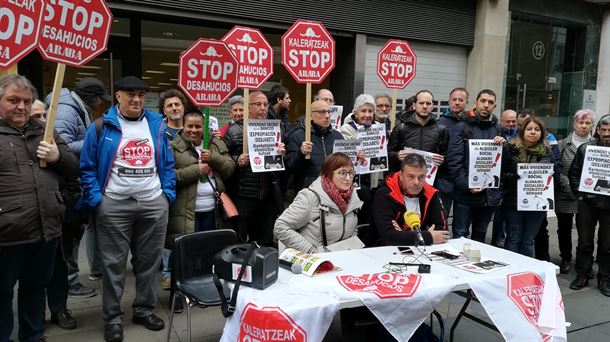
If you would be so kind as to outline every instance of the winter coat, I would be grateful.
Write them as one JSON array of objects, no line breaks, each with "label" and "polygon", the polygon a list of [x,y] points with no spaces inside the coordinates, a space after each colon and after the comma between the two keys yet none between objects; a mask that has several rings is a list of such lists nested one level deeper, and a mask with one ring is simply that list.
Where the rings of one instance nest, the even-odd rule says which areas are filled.
[{"label": "winter coat", "polygon": [[480,120],[478,116],[470,111],[465,121],[460,122],[454,126],[450,134],[449,148],[446,160],[451,175],[455,182],[454,195],[454,201],[467,205],[482,206],[496,206],[500,204],[502,195],[499,189],[486,189],[481,192],[474,194],[469,191],[468,181],[469,163],[469,139],[492,139],[500,134],[500,126],[496,117],[492,114],[490,120]]},{"label": "winter coat", "polygon": [[54,139],[60,154],[59,160],[53,163],[48,163],[47,168],[41,168],[36,153],[38,146],[44,135],[45,124],[31,117],[21,133],[3,120],[0,120],[0,157],[3,161],[0,166],[0,248],[4,247],[36,242],[41,240],[48,241],[61,235],[65,207],[60,185],[61,178],[77,176],[78,172],[78,159],[69,150],[67,145],[57,132],[54,132]]},{"label": "winter coat", "polygon": [[603,146],[602,140],[597,139],[596,140],[582,144],[577,150],[568,172],[568,176],[573,193],[577,195],[578,199],[586,202],[590,205],[598,209],[606,210],[610,209],[610,196],[599,195],[586,192],[581,192],[578,190],[587,146]]},{"label": "winter coat", "polygon": [[388,157],[390,161],[390,170],[396,171],[400,171],[400,162],[398,158],[398,153],[406,147],[438,154],[445,156],[447,153],[449,134],[447,128],[439,124],[435,119],[431,118],[423,126],[417,121],[415,111],[410,111],[405,113],[397,120],[397,124],[389,137],[388,150]]},{"label": "winter coat", "polygon": [[[385,184],[376,192],[372,208],[372,222],[366,240],[377,246],[388,245],[415,245],[417,238],[416,233],[409,227],[406,224],[403,216],[406,211],[404,198],[399,183],[399,177],[400,173],[397,172],[387,178]],[[427,229],[433,225],[435,230],[447,230],[447,225],[439,195],[438,190],[424,182],[424,186],[419,196],[421,215],[421,224],[422,236],[427,245],[431,245],[433,242],[432,234]],[[399,231],[394,228],[392,221],[395,221],[403,230]]]},{"label": "winter coat", "polygon": [[[577,197],[572,191],[569,182],[568,173],[571,164],[578,149],[572,140],[573,132],[558,142],[559,153],[563,168],[561,174],[558,175],[556,183],[558,185],[555,189],[555,211],[562,213],[577,213]],[[594,141],[595,139],[591,137],[589,141]]]},{"label": "winter coat", "polygon": [[[113,106],[103,116],[103,126],[99,138],[96,129],[96,125],[92,125],[88,128],[80,159],[80,178],[83,195],[77,204],[79,210],[90,212],[101,202],[112,168],[122,135],[121,128],[117,114],[117,106]],[[173,154],[166,135],[166,126],[161,115],[144,109],[144,115],[147,120],[155,149],[155,161],[162,190],[171,205],[175,199],[175,184],[176,180]]]},{"label": "winter coat", "polygon": [[[519,161],[519,150],[513,142],[505,145],[503,149],[501,169],[501,186],[503,193],[502,207],[517,210],[518,187],[517,186],[519,177],[517,173]],[[542,156],[537,156],[537,160],[531,163],[549,163],[554,164],[555,177],[560,174],[560,168],[559,164],[556,160],[550,147],[546,146],[546,153]]]},{"label": "winter coat", "polygon": [[296,122],[292,131],[287,135],[286,142],[286,170],[294,175],[294,183],[300,189],[309,186],[319,175],[324,161],[326,157],[333,153],[333,147],[335,140],[339,140],[343,139],[342,135],[331,127],[323,129],[312,123],[311,136],[311,140],[313,147],[311,155],[311,159],[305,159],[305,155],[301,154],[301,146],[305,139],[305,125],[304,119]]},{"label": "winter coat", "polygon": [[360,200],[355,190],[352,193],[346,213],[342,213],[337,205],[322,188],[321,178],[317,178],[309,187],[301,190],[290,205],[275,222],[274,235],[288,248],[294,248],[303,252],[312,252],[316,247],[319,251],[323,251],[323,243],[320,222],[320,210],[325,210],[325,215],[327,243],[332,244],[347,239],[357,234],[357,212],[363,204]]},{"label": "winter coat", "polygon": [[[170,206],[166,239],[166,248],[173,249],[174,241],[179,236],[194,232],[195,216],[195,204],[198,184],[201,177],[198,164],[199,154],[189,139],[183,133],[179,133],[170,143],[173,151],[175,161],[176,183],[176,201]],[[212,152],[209,164],[213,170],[215,182],[215,189],[220,193],[225,191],[224,180],[230,178],[235,168],[235,162],[230,158],[227,147],[223,141],[210,135],[209,142],[209,148]]]},{"label": "winter coat", "polygon": [[[80,153],[84,142],[86,131],[91,123],[90,113],[91,109],[89,109],[76,93],[65,88],[62,88],[60,94],[56,117],[56,126],[55,128],[64,141],[66,142],[70,150],[78,156]],[[45,98],[48,105],[51,101],[52,93]]]}]

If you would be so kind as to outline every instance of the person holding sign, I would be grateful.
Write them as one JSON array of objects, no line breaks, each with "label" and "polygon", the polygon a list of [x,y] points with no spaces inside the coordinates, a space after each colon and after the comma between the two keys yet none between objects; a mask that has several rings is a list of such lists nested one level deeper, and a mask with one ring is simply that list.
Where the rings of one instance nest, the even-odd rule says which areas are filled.
[{"label": "person holding sign", "polygon": [[[334,141],[343,138],[341,134],[332,128],[330,118],[331,111],[328,102],[323,100],[316,100],[311,105],[311,141],[305,141],[305,129],[304,116],[296,122],[292,131],[287,135],[286,142],[287,147],[286,164],[287,170],[294,175],[294,182],[295,190],[299,190],[307,187],[318,177],[323,164],[326,157],[333,153],[333,149]],[[311,159],[305,159],[306,154],[311,154]]]},{"label": "person holding sign", "polygon": [[[417,230],[421,228],[421,234],[426,245],[445,243],[450,238],[439,195],[438,190],[429,185],[425,182],[427,167],[425,160],[421,155],[409,154],[401,162],[401,170],[388,177],[384,185],[376,192],[373,204],[373,215],[372,226],[367,237],[367,241],[376,241],[375,245],[416,245],[418,241]],[[404,214],[408,211],[414,211],[419,217],[419,227],[411,227],[405,221]]]},{"label": "person holding sign", "polygon": [[530,117],[524,120],[522,128],[519,132],[518,137],[505,146],[503,152],[501,177],[504,193],[502,204],[503,213],[506,221],[506,234],[505,249],[530,257],[534,257],[534,241],[543,220],[546,216],[546,211],[518,211],[517,194],[518,190],[517,181],[519,177],[517,170],[517,164],[528,163],[550,163],[555,164],[555,175],[560,172],[560,167],[545,139],[545,130],[543,122],[535,117]]},{"label": "person holding sign", "polygon": [[[589,168],[607,170],[610,160],[607,156],[610,145],[610,115],[605,115],[599,121],[594,134],[595,141],[584,143],[579,147],[569,170],[568,175],[573,193],[578,196],[578,211],[576,215],[576,223],[578,234],[578,243],[576,251],[575,268],[577,275],[570,285],[570,289],[579,290],[588,286],[588,276],[592,271],[595,230],[598,223],[598,251],[597,255],[598,271],[598,287],[603,295],[610,297],[610,193],[600,191],[596,193],[581,191],[591,179],[584,176],[586,159],[590,153],[589,147],[603,147],[599,154],[604,153],[605,158],[595,158],[600,160],[595,162],[588,160]],[[608,184],[608,178],[596,181],[599,183],[604,181]]]},{"label": "person holding sign", "polygon": [[319,177],[307,188],[300,190],[292,203],[275,222],[274,234],[286,248],[293,248],[306,253],[317,253],[327,251],[327,246],[351,238],[356,238],[358,220],[357,213],[362,204],[353,186],[354,168],[352,161],[345,153],[333,153],[324,160]]}]

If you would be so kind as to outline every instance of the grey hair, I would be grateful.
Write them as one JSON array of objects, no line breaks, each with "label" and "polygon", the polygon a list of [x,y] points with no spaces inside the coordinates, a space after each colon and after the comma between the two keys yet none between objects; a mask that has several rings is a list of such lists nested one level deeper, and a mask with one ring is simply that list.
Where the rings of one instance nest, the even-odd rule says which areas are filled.
[{"label": "grey hair", "polygon": [[392,97],[386,93],[379,93],[374,96],[374,100],[377,101],[378,98],[387,98],[391,104],[392,100]]},{"label": "grey hair", "polygon": [[5,90],[8,86],[13,85],[17,87],[22,89],[26,89],[31,91],[34,99],[38,98],[38,94],[36,89],[30,81],[25,77],[17,74],[5,75],[7,76],[0,77],[0,98],[4,96]]},{"label": "grey hair", "polygon": [[361,94],[356,97],[354,104],[353,111],[354,115],[358,112],[363,106],[367,104],[371,105],[373,109],[374,109],[376,105],[375,100],[372,95],[366,94]]},{"label": "grey hair", "polygon": [[244,101],[243,96],[239,95],[234,95],[236,96],[231,97],[228,102],[229,108],[230,108],[235,104],[242,104],[243,106]]},{"label": "grey hair", "polygon": [[592,119],[594,118],[596,113],[592,110],[588,109],[579,109],[574,115],[574,121],[588,119],[594,120]]}]

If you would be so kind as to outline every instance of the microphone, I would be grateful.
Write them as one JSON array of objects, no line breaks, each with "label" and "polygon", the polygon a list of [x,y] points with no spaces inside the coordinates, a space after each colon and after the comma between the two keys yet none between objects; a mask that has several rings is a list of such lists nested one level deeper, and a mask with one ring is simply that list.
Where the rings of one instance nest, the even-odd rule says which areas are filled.
[{"label": "microphone", "polygon": [[279,266],[290,271],[295,274],[299,274],[302,273],[303,267],[302,269],[302,265],[289,262],[289,261],[283,259],[279,259]]},{"label": "microphone", "polygon": [[406,224],[416,233],[419,243],[425,246],[425,241],[423,238],[420,227],[421,223],[421,220],[419,214],[414,210],[409,210],[404,213],[403,217]]}]

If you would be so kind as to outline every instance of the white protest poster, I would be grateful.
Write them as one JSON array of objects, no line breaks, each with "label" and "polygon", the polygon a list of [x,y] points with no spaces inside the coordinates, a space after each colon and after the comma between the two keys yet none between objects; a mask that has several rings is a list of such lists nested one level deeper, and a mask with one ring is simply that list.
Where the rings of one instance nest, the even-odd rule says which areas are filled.
[{"label": "white protest poster", "polygon": [[341,126],[342,116],[343,111],[343,107],[344,106],[334,105],[330,107],[331,111],[331,114],[330,121],[333,129],[339,131]]},{"label": "white protest poster", "polygon": [[285,169],[282,155],[278,151],[278,147],[281,142],[280,120],[248,120],[248,149],[250,164],[253,172],[262,172],[279,171]]},{"label": "white protest poster", "polygon": [[428,152],[416,149],[409,148],[405,147],[404,150],[408,153],[421,155],[425,159],[427,167],[426,183],[432,186],[434,183],[436,175],[438,170],[438,166],[434,163],[432,159],[433,153]]},{"label": "white protest poster", "polygon": [[360,149],[364,151],[364,161],[360,162],[356,165],[356,173],[361,174],[365,174],[389,170],[388,169],[388,160],[386,134],[386,129],[385,124],[375,124],[366,129],[364,126],[359,127],[357,133],[357,139],[361,142]]},{"label": "white protest poster", "polygon": [[338,139],[340,140],[335,140],[333,144],[333,148],[332,152],[335,153],[339,152],[345,154],[352,160],[355,166],[357,159],[357,152],[361,143],[361,141],[354,139],[344,140],[346,139]]},{"label": "white protest poster", "polygon": [[599,195],[610,196],[610,148],[599,146],[587,146],[583,164],[579,187],[579,191],[598,194]]},{"label": "white protest poster", "polygon": [[517,186],[518,197],[517,198],[517,211],[554,211],[554,190],[553,177],[554,165],[550,163],[519,163],[517,166],[517,172],[520,178],[518,179]]},{"label": "white protest poster", "polygon": [[213,129],[211,130],[215,131],[219,130],[219,127],[217,118],[210,116],[209,119],[209,129]]},{"label": "white protest poster", "polygon": [[469,139],[469,171],[468,176],[470,189],[485,188],[498,188],[500,183],[501,160],[502,152],[502,146],[493,142],[491,139]]}]

